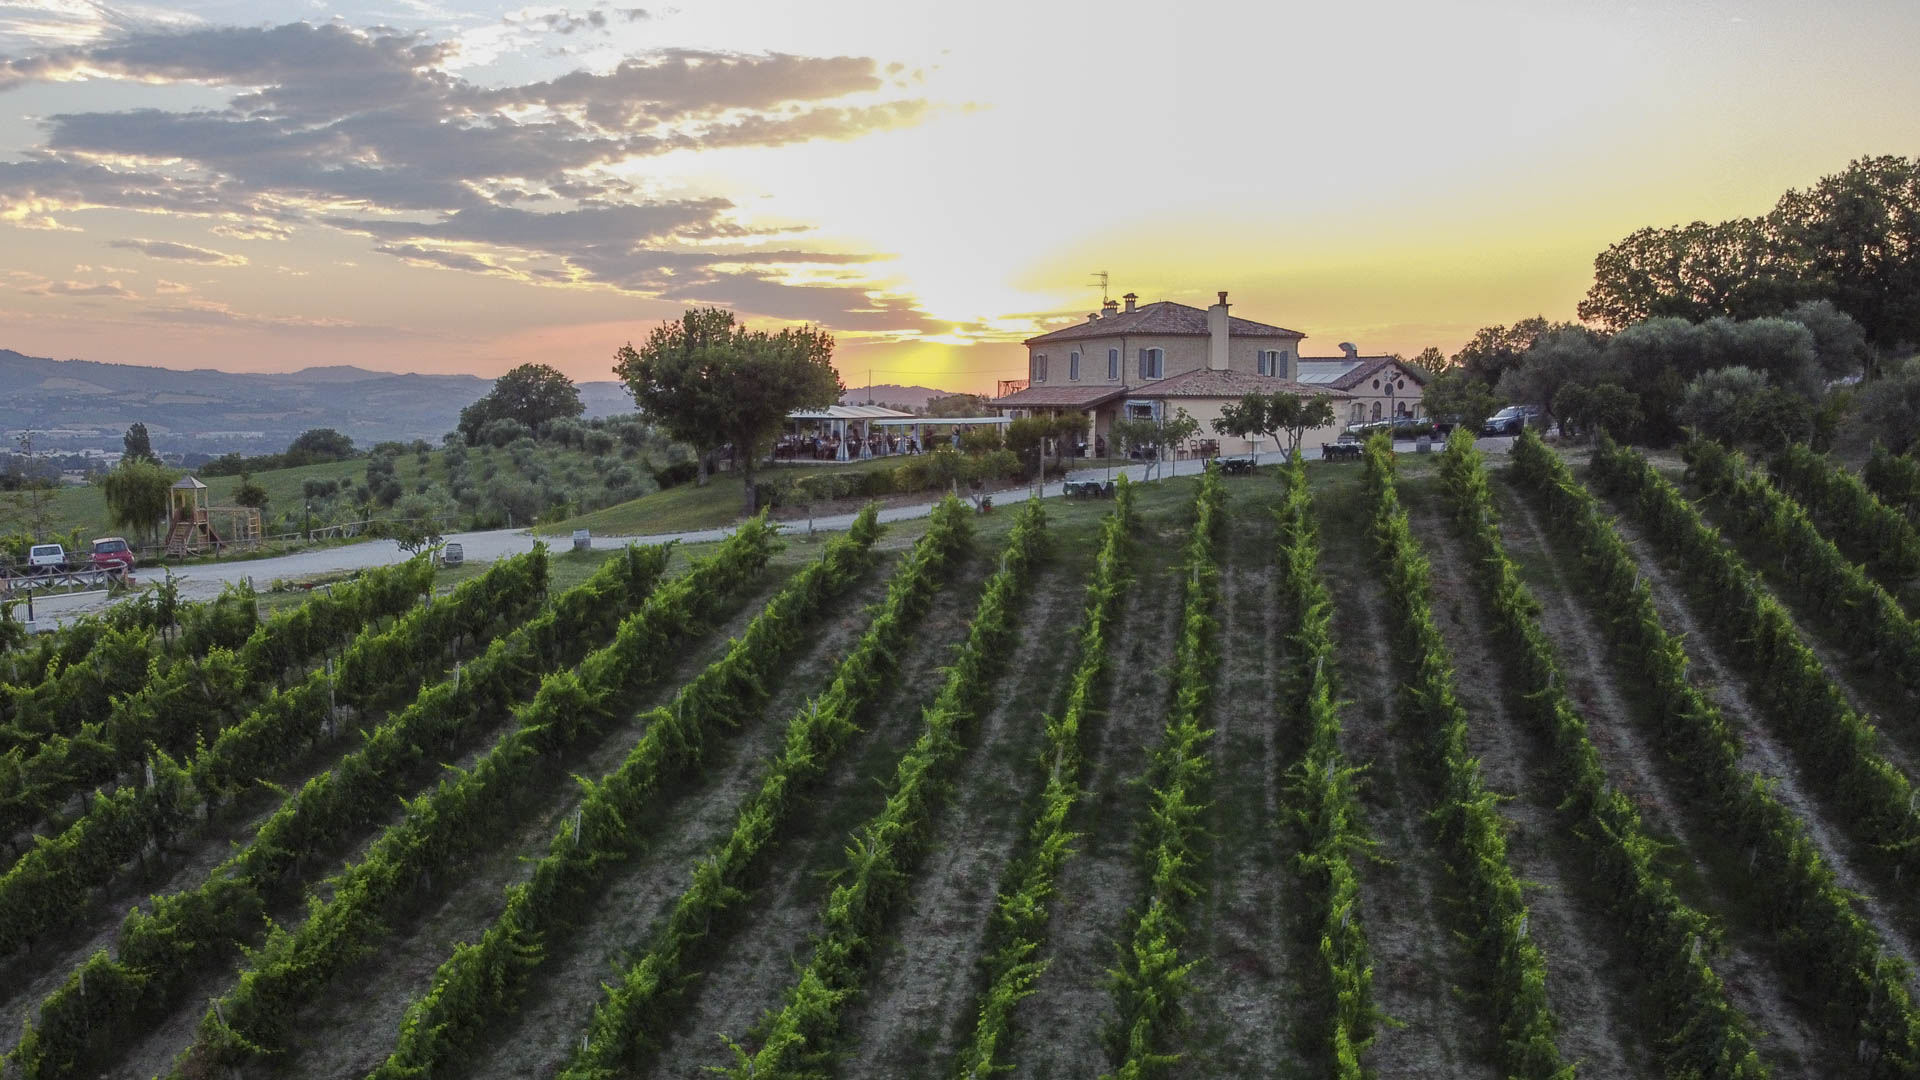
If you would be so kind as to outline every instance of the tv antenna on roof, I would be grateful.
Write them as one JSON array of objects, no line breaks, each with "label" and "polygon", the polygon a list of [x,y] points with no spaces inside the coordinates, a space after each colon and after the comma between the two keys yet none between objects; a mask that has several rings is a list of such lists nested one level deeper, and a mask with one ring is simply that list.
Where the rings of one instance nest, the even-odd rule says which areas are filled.
[{"label": "tv antenna on roof", "polygon": [[1108,301],[1109,274],[1106,270],[1095,272],[1095,281],[1091,284],[1096,284],[1102,289],[1102,299],[1103,307]]}]

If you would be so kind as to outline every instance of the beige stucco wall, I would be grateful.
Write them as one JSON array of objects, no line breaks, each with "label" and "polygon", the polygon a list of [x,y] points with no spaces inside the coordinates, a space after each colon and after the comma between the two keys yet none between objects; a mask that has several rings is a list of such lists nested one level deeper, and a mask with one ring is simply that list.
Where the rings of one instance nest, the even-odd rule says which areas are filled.
[{"label": "beige stucco wall", "polygon": [[[1336,403],[1336,414],[1342,427],[1354,421],[1353,409],[1357,403],[1362,409],[1366,420],[1373,420],[1373,404],[1379,403],[1381,418],[1391,417],[1395,408],[1404,405],[1406,414],[1417,416],[1425,415],[1422,406],[1423,387],[1397,365],[1390,369],[1385,369],[1359,384],[1345,391],[1353,396],[1353,401]],[[1390,400],[1384,387],[1388,370],[1397,373],[1398,383]],[[1382,384],[1377,388],[1373,385],[1377,381]]]}]

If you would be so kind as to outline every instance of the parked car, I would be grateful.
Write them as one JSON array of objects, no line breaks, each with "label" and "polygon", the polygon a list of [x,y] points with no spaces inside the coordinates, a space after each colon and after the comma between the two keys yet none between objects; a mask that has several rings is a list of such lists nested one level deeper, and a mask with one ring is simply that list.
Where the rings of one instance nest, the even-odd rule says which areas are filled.
[{"label": "parked car", "polygon": [[88,563],[92,569],[105,569],[117,566],[129,572],[134,571],[136,564],[135,552],[124,538],[115,536],[98,538],[93,541]]},{"label": "parked car", "polygon": [[67,555],[62,545],[56,543],[34,545],[30,547],[27,562],[30,573],[48,574],[64,571],[67,567]]},{"label": "parked car", "polygon": [[1348,425],[1340,438],[1344,440],[1349,435],[1363,441],[1379,429],[1390,429],[1395,440],[1411,439],[1423,434],[1431,435],[1436,433],[1436,424],[1431,418],[1401,415],[1393,418],[1358,422]]},{"label": "parked car", "polygon": [[1544,426],[1544,414],[1537,406],[1525,405],[1510,405],[1496,413],[1482,425],[1481,436],[1517,436],[1525,426],[1539,427]]}]

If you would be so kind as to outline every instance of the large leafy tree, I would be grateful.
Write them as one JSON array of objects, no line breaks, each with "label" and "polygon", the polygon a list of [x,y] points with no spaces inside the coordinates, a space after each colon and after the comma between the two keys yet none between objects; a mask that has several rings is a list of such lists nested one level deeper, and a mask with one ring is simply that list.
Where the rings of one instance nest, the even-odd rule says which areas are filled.
[{"label": "large leafy tree", "polygon": [[1717,223],[1697,221],[1685,226],[1640,229],[1609,247],[1595,259],[1595,282],[1577,308],[1583,319],[1615,330],[1653,317],[1676,317],[1696,322],[1717,316],[1749,318],[1778,313],[1804,295],[1803,270],[1767,218],[1746,218]]},{"label": "large leafy tree", "polygon": [[157,536],[158,524],[167,514],[169,489],[180,474],[153,461],[140,458],[124,458],[118,466],[106,474],[102,482],[110,522],[140,537],[151,539]]},{"label": "large leafy tree", "polygon": [[1452,359],[1452,366],[1463,369],[1489,386],[1495,385],[1508,369],[1518,365],[1526,352],[1539,339],[1556,327],[1541,315],[1518,321],[1510,327],[1502,325],[1482,328]]},{"label": "large leafy tree", "polygon": [[757,460],[770,446],[789,411],[825,407],[837,401],[844,389],[832,364],[833,337],[813,327],[791,328],[774,333],[740,327],[730,312],[710,308],[685,311],[681,319],[656,327],[640,350],[629,344],[616,351],[614,373],[627,385],[641,411],[665,428],[672,437],[693,445],[703,461],[701,482],[705,482],[705,459],[719,446],[731,444],[743,473],[745,510],[751,514],[757,506],[753,475]]},{"label": "large leafy tree", "polygon": [[334,429],[329,428],[307,429],[293,440],[284,456],[288,466],[344,460],[355,457],[356,450],[350,437]]},{"label": "large leafy tree", "polygon": [[1446,420],[1477,433],[1488,417],[1500,409],[1504,402],[1485,381],[1462,368],[1455,367],[1437,376],[1424,388],[1422,404],[1426,414],[1437,419]]},{"label": "large leafy tree", "polygon": [[989,415],[989,410],[986,404],[987,399],[981,395],[966,393],[956,393],[934,397],[928,400],[925,411],[926,416],[948,418],[979,417]]},{"label": "large leafy tree", "polygon": [[1172,417],[1128,419],[1116,421],[1112,429],[1114,439],[1123,453],[1139,450],[1152,455],[1148,473],[1157,474],[1170,449],[1189,439],[1199,430],[1200,422],[1181,408],[1176,408]]},{"label": "large leafy tree", "polygon": [[514,368],[497,379],[492,390],[484,397],[462,410],[458,427],[469,444],[475,443],[485,425],[497,419],[513,419],[537,433],[549,421],[582,415],[584,406],[572,381],[555,368],[545,364],[529,363]]}]

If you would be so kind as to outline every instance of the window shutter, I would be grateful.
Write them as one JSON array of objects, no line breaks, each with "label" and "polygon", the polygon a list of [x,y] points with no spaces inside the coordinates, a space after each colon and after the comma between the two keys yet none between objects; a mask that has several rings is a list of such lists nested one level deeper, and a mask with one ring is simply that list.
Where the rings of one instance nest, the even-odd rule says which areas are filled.
[{"label": "window shutter", "polygon": [[1149,371],[1149,350],[1143,348],[1139,350],[1138,357],[1138,367],[1139,377],[1143,379],[1150,378]]}]

